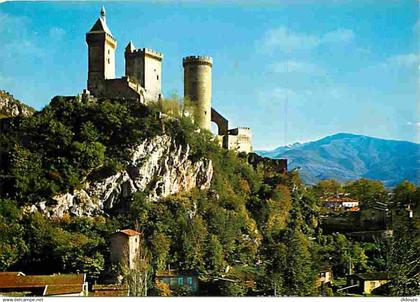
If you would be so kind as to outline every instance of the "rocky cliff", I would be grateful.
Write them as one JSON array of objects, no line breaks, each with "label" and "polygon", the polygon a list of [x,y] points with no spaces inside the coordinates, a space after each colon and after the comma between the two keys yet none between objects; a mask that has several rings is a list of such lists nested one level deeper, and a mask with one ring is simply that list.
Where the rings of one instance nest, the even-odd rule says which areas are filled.
[{"label": "rocky cliff", "polygon": [[35,110],[32,108],[26,105],[15,99],[12,95],[7,92],[1,89],[0,94],[0,118],[5,117],[15,117],[20,115],[25,116],[27,116],[32,115]]},{"label": "rocky cliff", "polygon": [[119,206],[124,197],[128,197],[133,193],[140,191],[148,192],[148,200],[153,201],[166,196],[193,189],[194,188],[209,189],[213,174],[213,166],[211,160],[203,159],[194,162],[189,159],[190,149],[188,145],[184,146],[176,144],[172,138],[166,135],[162,135],[146,140],[131,150],[131,161],[126,169],[111,176],[92,183],[86,182],[83,189],[75,190],[71,193],[62,194],[54,196],[52,203],[44,201],[32,206],[31,211],[39,210],[49,217],[61,217],[66,213],[78,216],[88,216],[97,215]]}]

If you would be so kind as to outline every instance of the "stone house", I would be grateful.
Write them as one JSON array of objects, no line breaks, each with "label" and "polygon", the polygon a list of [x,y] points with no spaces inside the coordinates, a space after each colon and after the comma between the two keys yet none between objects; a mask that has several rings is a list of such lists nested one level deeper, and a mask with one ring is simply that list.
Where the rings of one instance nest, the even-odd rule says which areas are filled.
[{"label": "stone house", "polygon": [[112,234],[110,240],[110,244],[111,262],[115,264],[122,265],[126,265],[128,269],[136,269],[136,257],[138,257],[140,250],[140,237],[143,234],[131,229],[125,229],[123,230],[119,230]]},{"label": "stone house", "polygon": [[353,199],[348,197],[328,197],[324,199],[324,201],[323,205],[330,210],[337,212],[342,210],[355,212],[359,211],[359,201]]},{"label": "stone house", "polygon": [[347,286],[359,285],[354,287],[352,291],[356,293],[363,294],[371,294],[373,290],[387,283],[391,280],[389,273],[385,272],[374,272],[370,273],[359,273],[347,276]]},{"label": "stone house", "polygon": [[175,269],[170,269],[168,270],[160,271],[156,273],[156,282],[167,284],[171,290],[175,290],[182,287],[186,287],[191,293],[197,293],[199,289],[199,274],[197,270],[193,270],[179,271]]}]

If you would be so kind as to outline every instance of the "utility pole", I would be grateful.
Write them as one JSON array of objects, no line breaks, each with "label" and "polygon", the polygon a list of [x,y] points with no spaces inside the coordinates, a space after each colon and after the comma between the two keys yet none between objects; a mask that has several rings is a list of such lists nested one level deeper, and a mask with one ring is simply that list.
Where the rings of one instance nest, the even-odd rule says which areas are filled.
[{"label": "utility pole", "polygon": [[277,297],[277,288],[276,287],[277,283],[275,281],[274,286],[274,296]]}]

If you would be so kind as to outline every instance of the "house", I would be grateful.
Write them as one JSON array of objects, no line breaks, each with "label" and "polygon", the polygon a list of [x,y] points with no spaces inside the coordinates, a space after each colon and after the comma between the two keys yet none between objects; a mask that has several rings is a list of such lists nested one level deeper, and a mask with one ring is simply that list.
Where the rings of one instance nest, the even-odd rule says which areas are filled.
[{"label": "house", "polygon": [[157,283],[163,283],[168,285],[171,290],[177,289],[181,287],[185,287],[192,293],[197,293],[199,289],[199,280],[198,278],[199,274],[197,270],[192,270],[180,271],[173,269],[168,269],[170,270],[160,271],[156,273],[156,279],[155,279]]},{"label": "house", "polygon": [[337,212],[341,210],[348,211],[356,212],[359,211],[359,201],[355,200],[351,198],[347,197],[335,196],[337,197],[328,197],[324,199],[324,207],[325,207],[333,211]]},{"label": "house", "polygon": [[347,276],[347,286],[352,286],[357,285],[359,286],[354,287],[352,291],[361,294],[371,294],[373,290],[387,283],[391,280],[390,274],[386,272],[374,272],[370,273],[359,273]]},{"label": "house", "polygon": [[124,284],[108,284],[104,285],[100,284],[96,284],[94,285],[93,285],[90,293],[89,296],[98,297],[121,297],[128,296],[129,292],[128,285]]},{"label": "house", "polygon": [[22,295],[47,296],[88,296],[88,285],[86,281],[86,274],[67,274],[45,275],[26,275],[20,272],[0,272],[0,295],[7,295],[11,293]]},{"label": "house", "polygon": [[118,230],[113,234],[112,234],[110,239],[110,243],[111,263],[118,264],[127,265],[130,270],[136,268],[136,257],[138,257],[140,250],[140,237],[143,234],[131,229],[125,229],[123,230]]},{"label": "house", "polygon": [[327,265],[324,265],[320,270],[317,276],[316,281],[316,287],[319,288],[322,286],[326,286],[324,285],[331,286],[332,284],[332,270],[331,266]]},{"label": "house", "polygon": [[374,229],[386,229],[388,222],[388,213],[389,209],[387,204],[380,202],[375,202],[366,207],[362,208],[361,213],[360,220],[361,226],[365,229],[373,230]]}]

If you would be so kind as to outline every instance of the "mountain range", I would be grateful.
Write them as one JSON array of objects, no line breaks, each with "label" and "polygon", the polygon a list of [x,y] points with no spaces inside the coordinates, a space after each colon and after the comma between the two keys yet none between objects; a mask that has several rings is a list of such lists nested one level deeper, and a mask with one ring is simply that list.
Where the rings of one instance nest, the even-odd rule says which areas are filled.
[{"label": "mountain range", "polygon": [[288,159],[289,170],[298,168],[304,182],[308,184],[314,184],[323,179],[335,179],[342,182],[363,178],[373,179],[382,181],[388,187],[393,187],[401,181],[406,179],[416,184],[420,184],[420,144],[404,141],[389,140],[347,133],[338,133],[315,141],[282,146],[271,151],[255,151],[259,155],[270,158],[284,158]]}]

